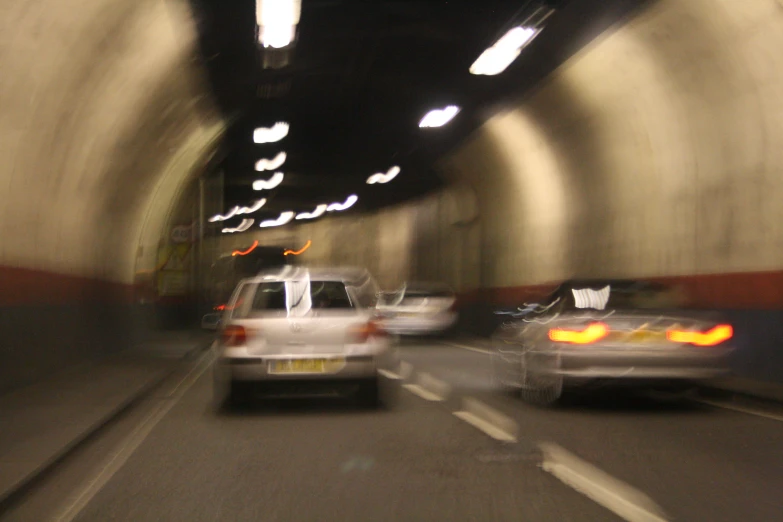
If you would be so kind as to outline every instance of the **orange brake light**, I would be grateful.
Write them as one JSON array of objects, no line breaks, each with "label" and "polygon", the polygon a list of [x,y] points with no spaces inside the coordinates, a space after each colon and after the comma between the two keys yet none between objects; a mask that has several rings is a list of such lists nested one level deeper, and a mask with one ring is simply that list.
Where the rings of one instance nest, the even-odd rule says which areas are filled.
[{"label": "orange brake light", "polygon": [[696,346],[708,347],[717,345],[733,337],[733,330],[732,325],[722,324],[714,327],[706,332],[690,331],[672,330],[668,330],[666,334],[668,340],[672,342],[692,344]]},{"label": "orange brake light", "polygon": [[232,325],[228,325],[222,332],[221,336],[224,344],[227,347],[232,347],[244,345],[247,340],[247,334],[245,328],[241,326]]},{"label": "orange brake light", "polygon": [[608,335],[609,329],[607,325],[599,322],[589,324],[584,330],[578,330],[562,329],[558,328],[549,330],[549,337],[551,341],[575,344],[590,344],[598,341]]}]

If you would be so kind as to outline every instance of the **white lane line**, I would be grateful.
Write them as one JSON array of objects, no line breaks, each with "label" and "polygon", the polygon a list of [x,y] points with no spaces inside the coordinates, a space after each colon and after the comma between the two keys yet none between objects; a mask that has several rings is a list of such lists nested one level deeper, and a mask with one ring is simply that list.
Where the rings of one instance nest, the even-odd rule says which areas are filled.
[{"label": "white lane line", "polygon": [[426,390],[420,386],[416,384],[406,384],[402,386],[412,393],[426,400],[435,402],[439,402],[444,400],[443,398]]},{"label": "white lane line", "polygon": [[401,380],[402,378],[400,375],[384,369],[378,369],[377,372],[381,375],[389,379],[397,380]]},{"label": "white lane line", "polygon": [[695,402],[706,404],[714,407],[736,411],[751,415],[765,418],[778,421],[783,421],[783,415],[779,415],[765,412],[759,410],[751,409],[721,402],[704,399],[694,399]]},{"label": "white lane line", "polygon": [[415,384],[407,384],[403,385],[404,388],[418,396],[428,401],[439,402],[445,401],[451,391],[451,386],[446,382],[436,378],[429,374],[422,372],[417,375]]},{"label": "white lane line", "polygon": [[518,425],[511,418],[483,403],[470,397],[465,397],[463,400],[463,408],[461,411],[453,412],[455,416],[479,429],[494,439],[506,442],[517,442]]},{"label": "white lane line", "polygon": [[404,380],[408,378],[412,375],[413,371],[413,367],[410,363],[403,361],[400,362],[399,373],[400,377]]},{"label": "white lane line", "polygon": [[53,519],[59,522],[71,522],[122,467],[149,435],[155,427],[178,402],[181,398],[211,365],[214,359],[214,353],[210,351],[203,354],[194,366],[167,395],[167,399],[160,401],[153,411],[137,426],[123,442],[121,446],[105,464],[97,475],[87,482],[74,497],[73,501],[63,509],[61,513]]},{"label": "white lane line", "polygon": [[646,495],[570,453],[558,445],[551,443],[541,443],[539,447],[543,454],[542,468],[553,475],[566,484],[629,522],[664,522],[668,520],[660,507]]},{"label": "white lane line", "polygon": [[470,346],[451,342],[444,342],[443,344],[463,349],[479,353],[486,354],[490,354],[493,352],[490,350],[484,349]]}]

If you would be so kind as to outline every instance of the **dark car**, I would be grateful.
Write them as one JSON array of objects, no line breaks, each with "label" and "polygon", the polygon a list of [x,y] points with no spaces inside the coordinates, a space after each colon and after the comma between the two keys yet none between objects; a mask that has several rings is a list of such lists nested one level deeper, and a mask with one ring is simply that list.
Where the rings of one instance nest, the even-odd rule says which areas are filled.
[{"label": "dark car", "polygon": [[680,305],[680,294],[676,288],[654,283],[624,280],[567,281],[541,303],[531,303],[507,313],[508,319],[493,336],[493,373],[500,386],[517,390],[526,401],[544,405],[556,402],[564,393],[590,383],[613,384],[620,383],[649,388],[685,389],[695,381],[718,377],[728,372],[728,356],[732,349],[733,328],[715,315],[682,309]]}]

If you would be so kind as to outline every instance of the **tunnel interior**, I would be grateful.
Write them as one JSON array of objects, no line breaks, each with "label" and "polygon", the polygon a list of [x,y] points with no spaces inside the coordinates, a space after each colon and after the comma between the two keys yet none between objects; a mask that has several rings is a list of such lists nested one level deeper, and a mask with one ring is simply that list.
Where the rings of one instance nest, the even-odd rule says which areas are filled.
[{"label": "tunnel interior", "polygon": [[[158,326],[191,324],[202,313],[199,284],[219,255],[258,243],[297,249],[310,239],[312,246],[298,261],[317,264],[352,264],[370,267],[386,288],[411,280],[438,279],[455,287],[465,305],[465,330],[485,335],[491,308],[522,300],[530,291],[570,277],[628,277],[677,282],[687,287],[693,307],[726,311],[742,326],[737,371],[766,380],[783,379],[778,316],[782,298],[780,269],[781,115],[780,3],[772,0],[616,1],[528,2],[516,7],[489,3],[472,11],[438,4],[304,2],[295,43],[284,53],[258,47],[253,30],[254,2],[175,1],[123,3],[119,9],[98,0],[66,18],[66,3],[10,1],[6,10],[10,23],[0,62],[9,74],[2,86],[3,212],[3,389],[30,382],[64,364],[133,345]],[[544,29],[502,76],[468,75],[470,63],[499,33],[539,9],[554,10]],[[267,198],[255,224],[287,212],[304,213],[357,194],[357,204],[341,216],[331,212],[313,221],[225,234],[245,218],[211,222],[207,218]],[[251,187],[263,175],[253,165],[286,149],[286,181],[262,194]],[[450,126],[422,130],[415,125],[426,110],[453,102],[462,109]],[[282,143],[253,143],[253,128],[289,122],[291,135]],[[366,177],[398,165],[401,175],[389,184],[367,185]]]}]

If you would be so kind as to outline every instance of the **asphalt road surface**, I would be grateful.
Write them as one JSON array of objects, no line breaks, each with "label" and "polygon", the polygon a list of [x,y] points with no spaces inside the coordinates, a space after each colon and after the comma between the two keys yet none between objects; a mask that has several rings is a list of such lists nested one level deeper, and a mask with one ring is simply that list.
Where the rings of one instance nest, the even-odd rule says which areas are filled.
[{"label": "asphalt road surface", "polygon": [[209,357],[188,368],[87,447],[78,451],[5,517],[9,520],[112,521],[559,521],[783,521],[783,417],[771,411],[738,411],[697,402],[668,402],[617,391],[592,394],[557,409],[531,407],[493,387],[487,354],[475,349],[431,343],[414,343],[403,346],[402,390],[395,408],[385,411],[363,410],[348,399],[272,401],[238,409],[214,405]]}]

